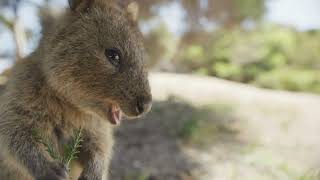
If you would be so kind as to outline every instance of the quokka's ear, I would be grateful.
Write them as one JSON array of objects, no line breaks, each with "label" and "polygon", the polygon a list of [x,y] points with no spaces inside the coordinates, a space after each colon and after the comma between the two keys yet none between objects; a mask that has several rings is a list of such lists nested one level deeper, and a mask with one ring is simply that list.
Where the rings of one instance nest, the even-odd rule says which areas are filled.
[{"label": "quokka's ear", "polygon": [[138,21],[139,13],[139,6],[137,2],[132,2],[128,4],[126,8],[126,10],[130,19],[134,22],[137,22]]},{"label": "quokka's ear", "polygon": [[87,11],[91,7],[95,0],[68,0],[70,9],[75,12],[83,12]]}]

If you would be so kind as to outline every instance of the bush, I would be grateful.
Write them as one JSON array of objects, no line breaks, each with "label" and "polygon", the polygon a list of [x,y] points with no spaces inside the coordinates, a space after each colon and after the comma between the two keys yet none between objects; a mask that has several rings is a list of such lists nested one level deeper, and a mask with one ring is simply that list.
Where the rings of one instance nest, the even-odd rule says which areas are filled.
[{"label": "bush", "polygon": [[266,88],[290,90],[295,91],[305,91],[319,93],[320,81],[320,31],[306,32],[299,32],[289,28],[277,26],[263,25],[252,30],[246,30],[241,28],[230,30],[221,29],[212,33],[210,37],[206,39],[206,42],[184,46],[178,53],[174,61],[178,72],[188,72],[205,74],[235,81],[253,84]]},{"label": "bush", "polygon": [[255,84],[265,88],[279,89],[283,89],[293,91],[308,91],[316,93],[320,93],[320,73],[318,72],[307,70],[300,70],[289,68],[285,68],[287,69],[283,69],[279,70],[279,69],[275,70],[262,74],[258,77],[256,79],[254,83]]}]

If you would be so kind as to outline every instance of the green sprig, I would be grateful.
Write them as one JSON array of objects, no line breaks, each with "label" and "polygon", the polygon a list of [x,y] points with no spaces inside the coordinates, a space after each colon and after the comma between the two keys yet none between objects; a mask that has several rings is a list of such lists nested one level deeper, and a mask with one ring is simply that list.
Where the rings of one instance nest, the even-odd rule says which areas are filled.
[{"label": "green sprig", "polygon": [[82,136],[82,129],[79,129],[74,132],[74,134],[73,138],[71,142],[71,143],[65,146],[65,155],[63,159],[62,158],[62,163],[66,165],[66,167],[69,167],[71,161],[79,157],[77,155],[80,153],[81,143],[83,141]]},{"label": "green sprig", "polygon": [[71,141],[71,143],[67,144],[64,148],[64,154],[63,156],[55,149],[53,144],[49,139],[48,137],[40,133],[39,130],[35,129],[32,130],[32,133],[35,138],[36,141],[41,144],[45,147],[45,149],[52,158],[63,164],[70,170],[70,165],[71,161],[77,158],[78,158],[78,154],[80,153],[81,143],[83,141],[82,136],[82,128],[79,129],[74,131],[73,137]]}]

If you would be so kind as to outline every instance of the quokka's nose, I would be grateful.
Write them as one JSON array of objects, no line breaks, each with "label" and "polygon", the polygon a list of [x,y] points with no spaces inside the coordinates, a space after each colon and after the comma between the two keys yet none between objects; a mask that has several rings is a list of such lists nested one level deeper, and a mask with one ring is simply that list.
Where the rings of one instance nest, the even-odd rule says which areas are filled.
[{"label": "quokka's nose", "polygon": [[152,100],[150,96],[150,98],[140,97],[142,98],[138,98],[137,101],[136,107],[136,111],[139,115],[149,112],[152,106]]}]

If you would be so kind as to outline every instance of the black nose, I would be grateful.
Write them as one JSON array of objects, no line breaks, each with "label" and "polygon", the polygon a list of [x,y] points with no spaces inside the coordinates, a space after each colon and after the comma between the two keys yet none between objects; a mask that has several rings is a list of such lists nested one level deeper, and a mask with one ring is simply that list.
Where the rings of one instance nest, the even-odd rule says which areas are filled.
[{"label": "black nose", "polygon": [[147,112],[150,111],[150,110],[152,106],[152,102],[151,98],[138,98],[137,103],[136,110],[139,115]]}]

